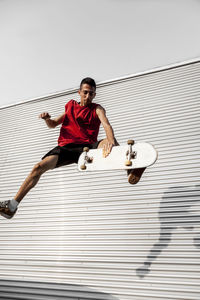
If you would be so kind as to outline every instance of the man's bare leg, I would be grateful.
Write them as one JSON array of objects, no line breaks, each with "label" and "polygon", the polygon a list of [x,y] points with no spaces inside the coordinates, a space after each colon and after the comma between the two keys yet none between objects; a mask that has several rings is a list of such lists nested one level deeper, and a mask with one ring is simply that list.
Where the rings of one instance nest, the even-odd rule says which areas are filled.
[{"label": "man's bare leg", "polygon": [[0,214],[7,218],[12,218],[12,217],[15,213],[17,209],[17,205],[13,211],[12,206],[13,205],[12,201],[14,201],[15,205],[16,205],[21,202],[21,201],[24,197],[38,182],[42,174],[51,169],[55,169],[58,160],[58,156],[56,155],[52,155],[45,158],[34,166],[31,172],[25,180],[19,189],[16,195],[13,200],[9,201],[5,201],[0,203],[1,204],[0,209]]},{"label": "man's bare leg", "polygon": [[56,165],[58,160],[58,156],[56,155],[52,155],[45,158],[40,162],[36,164],[33,168],[31,172],[25,180],[19,189],[15,197],[14,198],[19,204],[24,197],[38,182],[42,174],[51,169],[54,169]]}]

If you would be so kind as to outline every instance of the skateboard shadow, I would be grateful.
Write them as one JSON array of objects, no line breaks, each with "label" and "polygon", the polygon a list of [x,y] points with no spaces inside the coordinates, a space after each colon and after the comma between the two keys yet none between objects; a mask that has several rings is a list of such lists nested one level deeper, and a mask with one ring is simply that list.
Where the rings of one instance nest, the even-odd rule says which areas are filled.
[{"label": "skateboard shadow", "polygon": [[193,243],[195,248],[200,249],[200,233],[194,233],[193,231],[196,225],[200,226],[200,214],[190,212],[190,210],[196,211],[195,205],[199,205],[200,201],[200,185],[196,185],[194,188],[190,187],[170,187],[164,194],[162,198],[160,205],[159,215],[160,223],[160,232],[158,240],[153,246],[146,258],[142,266],[135,270],[138,277],[143,278],[150,272],[150,268],[152,264],[157,258],[165,248],[167,248],[172,238],[173,232],[179,227],[184,229],[193,233]]}]

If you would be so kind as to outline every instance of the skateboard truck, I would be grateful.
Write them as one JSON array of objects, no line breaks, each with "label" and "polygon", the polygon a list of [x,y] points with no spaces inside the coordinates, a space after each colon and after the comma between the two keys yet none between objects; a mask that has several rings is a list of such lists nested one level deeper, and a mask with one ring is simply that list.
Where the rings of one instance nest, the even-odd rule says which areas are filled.
[{"label": "skateboard truck", "polygon": [[132,159],[136,158],[136,152],[134,151],[132,151],[132,145],[134,145],[134,140],[128,140],[127,143],[129,147],[129,148],[126,154],[127,158],[126,162],[125,160],[125,165],[127,166],[131,166],[132,164],[131,158]]},{"label": "skateboard truck", "polygon": [[85,152],[84,157],[84,161],[83,165],[80,166],[81,170],[86,170],[87,166],[86,168],[86,163],[92,163],[93,159],[94,158],[90,158],[87,154],[88,151],[90,150],[89,147],[84,147],[83,150],[84,154]]}]

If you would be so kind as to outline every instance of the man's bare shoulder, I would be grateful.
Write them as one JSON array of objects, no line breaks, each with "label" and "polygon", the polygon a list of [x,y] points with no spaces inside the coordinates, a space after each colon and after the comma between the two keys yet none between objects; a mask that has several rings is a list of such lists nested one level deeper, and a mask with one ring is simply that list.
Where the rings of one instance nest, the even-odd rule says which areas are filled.
[{"label": "man's bare shoulder", "polygon": [[96,112],[97,114],[100,113],[104,112],[105,114],[105,110],[99,103],[96,108]]}]

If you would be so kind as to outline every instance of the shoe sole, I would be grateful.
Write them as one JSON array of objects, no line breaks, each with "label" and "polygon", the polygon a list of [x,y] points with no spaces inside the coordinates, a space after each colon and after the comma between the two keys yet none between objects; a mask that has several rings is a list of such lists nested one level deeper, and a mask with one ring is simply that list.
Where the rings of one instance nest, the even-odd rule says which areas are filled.
[{"label": "shoe sole", "polygon": [[128,178],[128,182],[133,185],[138,183],[140,179],[140,177],[135,176],[131,174],[130,174]]},{"label": "shoe sole", "polygon": [[132,169],[129,173],[128,171],[129,174],[128,175],[128,182],[133,185],[138,183],[140,180],[146,168],[142,168],[140,169],[136,169],[132,171]]},{"label": "shoe sole", "polygon": [[2,212],[0,212],[0,215],[6,218],[7,219],[11,219],[15,214],[17,210],[12,214],[14,215],[11,216],[6,214]]}]

